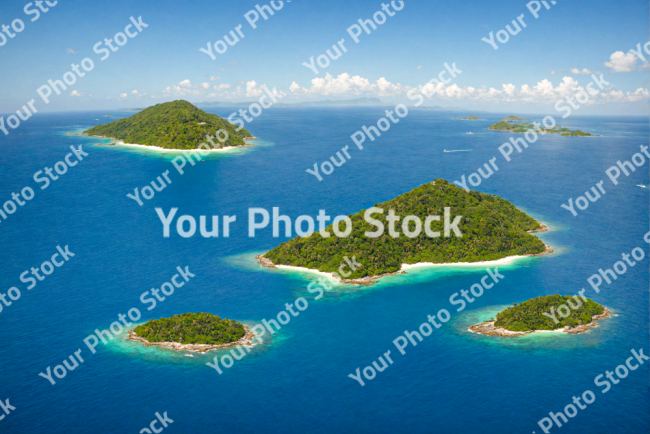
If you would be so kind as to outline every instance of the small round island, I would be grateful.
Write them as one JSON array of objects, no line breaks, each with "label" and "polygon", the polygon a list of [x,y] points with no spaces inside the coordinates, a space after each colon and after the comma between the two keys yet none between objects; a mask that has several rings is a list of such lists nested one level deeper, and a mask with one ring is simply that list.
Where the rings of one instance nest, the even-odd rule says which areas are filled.
[{"label": "small round island", "polygon": [[142,342],[147,346],[152,345],[165,346],[180,351],[193,351],[204,352],[220,348],[225,348],[239,345],[252,346],[251,339],[255,336],[247,327],[234,320],[222,319],[218,316],[208,313],[186,313],[156,320],[151,320],[144,324],[138,326],[133,330],[129,331],[129,339]]},{"label": "small round island", "polygon": [[536,332],[563,332],[573,334],[585,333],[592,327],[597,327],[596,321],[611,316],[610,310],[582,296],[562,296],[558,294],[534,298],[508,308],[497,314],[496,321],[493,319],[470,327],[469,331],[490,336],[515,337]]}]

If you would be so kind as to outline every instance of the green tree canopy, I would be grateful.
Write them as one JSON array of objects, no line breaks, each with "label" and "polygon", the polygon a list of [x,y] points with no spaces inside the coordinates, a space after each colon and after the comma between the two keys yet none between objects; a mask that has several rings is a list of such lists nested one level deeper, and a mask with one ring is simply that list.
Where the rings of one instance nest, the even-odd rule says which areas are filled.
[{"label": "green tree canopy", "polygon": [[[488,127],[489,130],[506,131],[517,133],[538,132],[549,134],[560,134],[563,136],[593,136],[595,135],[578,130],[572,131],[568,128],[564,128],[558,125],[551,128],[546,128],[543,126],[538,127],[531,123],[522,122],[511,124],[505,121],[513,117],[509,117]],[[519,120],[524,120],[520,118],[516,118]]]},{"label": "green tree canopy", "polygon": [[[334,235],[331,224],[327,229],[332,236],[323,238],[318,231],[306,238],[297,237],[282,244],[264,255],[276,264],[311,268],[326,272],[336,272],[346,256],[351,259],[354,255],[363,266],[352,273],[348,279],[372,276],[398,271],[403,263],[412,264],[423,262],[441,263],[474,262],[500,259],[508,256],[543,253],[546,249],[544,242],[526,231],[542,228],[540,224],[507,201],[497,196],[473,191],[468,192],[442,179],[437,179],[432,183],[428,183],[387,202],[374,205],[384,210],[383,215],[374,214],[374,218],[382,222],[386,228],[383,235],[377,238],[365,237],[365,231],[374,232],[377,228],[364,220],[364,209],[350,216],[353,226],[352,234],[344,239]],[[430,238],[423,229],[418,237],[408,238],[402,232],[400,237],[394,238],[388,234],[386,216],[391,208],[403,218],[409,215],[418,216],[424,225],[427,216],[439,215],[442,221],[432,224],[432,230],[443,232],[444,207],[450,207],[452,216],[463,215],[459,228],[463,235],[458,239],[452,232],[451,237]],[[401,221],[395,225],[401,233]]]},{"label": "green tree canopy", "polygon": [[242,324],[234,320],[222,319],[218,316],[200,312],[198,313],[186,313],[156,320],[151,320],[144,324],[136,327],[134,330],[137,335],[146,339],[150,342],[177,342],[183,344],[206,344],[217,345],[235,342],[245,335],[245,329]]},{"label": "green tree canopy", "polygon": [[[593,315],[599,315],[604,312],[604,308],[591,300],[568,295],[564,296],[557,294],[534,298],[509,308],[497,314],[497,320],[494,327],[502,327],[507,330],[512,331],[551,330],[559,329],[565,326],[574,327],[578,325],[590,323]],[[570,313],[566,318],[562,318],[558,311],[559,307],[564,304],[569,308]],[[556,324],[551,317],[543,315],[545,313],[553,315],[560,322]],[[579,307],[575,310],[572,309],[569,303],[574,307]],[[562,309],[564,314],[567,309]]]},{"label": "green tree canopy", "polygon": [[[207,113],[184,100],[178,100],[152,106],[137,113],[128,118],[120,119],[110,123],[96,126],[86,130],[84,134],[113,138],[122,140],[126,143],[138,144],[173,149],[197,149],[202,142],[214,147],[207,141],[207,136],[215,137],[218,130],[223,129],[228,132],[228,139],[224,142],[223,147],[241,146],[245,144],[243,138],[252,136],[245,128],[236,132],[237,127],[226,120],[216,115]],[[213,142],[217,145],[221,145],[217,138],[212,138]]]}]

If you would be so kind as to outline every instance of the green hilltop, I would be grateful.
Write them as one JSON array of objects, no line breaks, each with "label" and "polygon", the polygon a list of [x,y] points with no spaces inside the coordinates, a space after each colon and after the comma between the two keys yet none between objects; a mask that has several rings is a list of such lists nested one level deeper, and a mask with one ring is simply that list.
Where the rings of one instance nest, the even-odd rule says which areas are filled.
[{"label": "green hilltop", "polygon": [[[564,128],[558,125],[552,128],[539,127],[539,129],[533,124],[524,122],[511,124],[505,121],[505,119],[488,127],[489,130],[506,131],[516,133],[525,133],[531,131],[546,133],[549,134],[559,134],[563,136],[595,136],[595,135],[578,130],[573,131],[567,128]],[[508,119],[513,117],[509,117]]]},{"label": "green hilltop", "polygon": [[[439,215],[443,221],[444,207],[451,207],[451,216],[462,215],[462,220],[458,226],[463,235],[461,239],[455,236],[434,238],[428,237],[423,230],[420,235],[414,238],[407,237],[402,233],[400,237],[392,238],[386,229],[383,235],[377,238],[366,237],[364,232],[378,229],[364,220],[364,210],[349,216],[353,224],[352,233],[346,238],[339,238],[333,234],[331,224],[327,229],[332,235],[328,238],[322,237],[318,231],[306,238],[297,237],[282,244],[262,256],[277,265],[287,265],[305,267],[326,272],[336,272],[346,256],[351,259],[354,255],[362,266],[353,272],[347,279],[379,276],[400,270],[402,263],[413,264],[421,262],[443,263],[472,262],[494,260],[515,255],[538,254],[546,251],[545,243],[526,231],[541,229],[541,225],[509,202],[497,196],[473,191],[468,192],[442,179],[437,179],[432,183],[425,184],[386,202],[374,205],[384,210],[383,215],[376,214],[372,216],[389,228],[385,217],[390,209],[403,218],[409,215],[418,216],[423,223],[428,215]],[[442,231],[442,221],[432,224],[432,231]],[[401,228],[401,220],[397,225]]]},{"label": "green hilltop", "polygon": [[513,115],[507,117],[502,120],[504,122],[509,122],[513,121],[517,122],[526,121],[530,121],[530,119],[526,118],[521,118],[517,116]]},{"label": "green hilltop", "polygon": [[461,120],[481,120],[481,119],[473,115],[471,115],[467,117],[455,117],[452,119]]},{"label": "green hilltop", "polygon": [[201,344],[220,345],[237,341],[245,335],[245,329],[242,324],[234,320],[223,319],[209,313],[186,313],[175,315],[170,318],[163,318],[156,320],[151,320],[144,324],[137,326],[134,330],[137,336],[144,338],[151,343],[160,342],[177,342],[183,344]]},{"label": "green hilltop", "polygon": [[[214,137],[219,129],[223,129],[228,132],[228,140],[222,145],[225,147],[242,146],[246,144],[243,139],[252,135],[246,129],[242,129],[237,133],[235,125],[216,115],[207,113],[184,100],[171,101],[173,102],[162,103],[145,109],[127,118],[117,120],[108,124],[98,125],[87,130],[82,134],[92,136],[100,136],[122,140],[126,143],[138,144],[173,149],[196,149],[203,141],[213,148],[207,140],[208,135]],[[217,139],[213,138],[214,144],[221,145]]]},{"label": "green hilltop", "polygon": [[[557,294],[534,298],[509,308],[497,314],[497,320],[493,326],[502,327],[507,330],[514,331],[555,330],[568,326],[573,327],[590,323],[593,315],[603,314],[605,308],[589,299],[582,299],[581,297],[563,296]],[[570,309],[570,315],[563,319],[557,312],[558,306],[569,302],[574,306],[581,305],[577,310]],[[551,312],[554,307],[556,319],[560,322],[556,325],[553,319],[542,314]]]}]

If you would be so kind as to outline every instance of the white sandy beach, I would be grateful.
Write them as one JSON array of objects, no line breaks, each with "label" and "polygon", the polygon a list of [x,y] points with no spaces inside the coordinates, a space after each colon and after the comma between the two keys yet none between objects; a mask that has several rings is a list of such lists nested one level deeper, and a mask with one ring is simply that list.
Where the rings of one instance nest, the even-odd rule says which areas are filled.
[{"label": "white sandy beach", "polygon": [[[501,265],[510,264],[519,259],[529,257],[527,256],[509,256],[511,257],[502,258],[498,260],[473,262],[455,263],[432,263],[402,264],[400,271],[405,271],[413,268],[428,267],[445,267],[452,266],[469,267],[467,266],[481,267],[495,265]],[[304,272],[308,272],[326,277],[338,283],[340,280],[333,276],[333,274],[329,272],[323,272],[318,270],[301,267],[282,265],[275,265],[276,268]]]},{"label": "white sandy beach", "polygon": [[470,262],[448,263],[430,263],[430,262],[411,264],[402,264],[401,270],[403,271],[414,268],[423,267],[429,267],[434,266],[438,267],[459,266],[463,267],[470,266],[478,266],[480,267],[494,265],[505,265],[513,263],[515,260],[530,257],[529,256],[518,256],[511,256],[503,258],[496,260],[486,261]]},{"label": "white sandy beach", "polygon": [[[400,270],[394,273],[386,273],[393,275],[410,269],[426,267],[451,267],[455,266],[462,267],[480,267],[500,265],[508,265],[520,259],[533,257],[541,255],[517,255],[510,256],[496,260],[471,262],[445,263],[440,263],[422,262],[414,264],[402,264]],[[275,267],[281,269],[303,272],[307,272],[320,275],[328,278],[332,281],[339,283],[354,283],[352,282],[345,282],[339,277],[334,276],[335,273],[325,272],[309,268],[274,264],[270,263]],[[547,250],[542,255],[553,253],[550,246],[546,245]],[[542,228],[544,232],[549,230],[548,226],[542,224]],[[374,280],[386,275],[371,277]],[[362,280],[367,278],[361,279],[352,279],[355,280]],[[359,284],[364,282],[355,282]]]},{"label": "white sandy beach", "polygon": [[134,147],[163,152],[226,152],[238,149],[243,148],[242,146],[232,147],[219,148],[203,149],[189,149],[185,150],[164,148],[160,147],[144,145],[124,143],[120,142],[115,142],[118,143],[114,146],[121,146]]},{"label": "white sandy beach", "polygon": [[564,328],[559,328],[561,329],[549,330],[536,330],[531,333],[559,333],[564,332]]},{"label": "white sandy beach", "polygon": [[328,278],[336,283],[340,283],[340,280],[334,277],[332,273],[326,272],[322,272],[318,270],[301,267],[290,266],[282,265],[275,265],[276,268],[296,271],[307,272],[320,275]]},{"label": "white sandy beach", "polygon": [[[537,330],[524,334],[523,333],[518,335],[519,336],[524,336],[531,335],[537,333],[560,333],[564,332],[564,328],[559,328],[561,329],[549,330]],[[472,333],[481,335],[485,335],[483,333],[477,332],[471,329],[471,327],[466,330]],[[512,332],[514,337],[516,332]]]}]

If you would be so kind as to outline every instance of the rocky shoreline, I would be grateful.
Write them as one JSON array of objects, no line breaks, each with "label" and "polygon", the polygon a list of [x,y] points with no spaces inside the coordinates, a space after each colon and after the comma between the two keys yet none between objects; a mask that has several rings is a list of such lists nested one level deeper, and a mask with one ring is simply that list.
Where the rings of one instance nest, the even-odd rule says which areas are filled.
[{"label": "rocky shoreline", "polygon": [[549,227],[542,223],[540,223],[541,227],[542,228],[528,231],[526,232],[530,233],[538,233],[545,232],[549,230]]},{"label": "rocky shoreline", "polygon": [[252,347],[253,345],[251,341],[256,335],[246,326],[244,326],[246,332],[244,336],[237,341],[225,344],[214,345],[208,344],[182,344],[178,342],[151,342],[135,334],[134,330],[130,330],[128,339],[130,340],[142,342],[147,346],[163,346],[171,348],[178,351],[195,351],[200,353],[204,353],[216,349],[233,347],[239,345]]},{"label": "rocky shoreline", "polygon": [[546,245],[546,250],[543,252],[535,254],[530,254],[524,255],[522,256],[529,257],[537,257],[546,255],[554,253],[554,251],[550,246]]},{"label": "rocky shoreline", "polygon": [[495,321],[486,321],[476,325],[471,326],[468,330],[472,332],[489,336],[512,337],[516,337],[533,333],[548,332],[560,332],[572,334],[578,334],[588,332],[590,328],[599,326],[596,322],[614,315],[605,307],[603,314],[597,315],[593,315],[590,323],[583,325],[579,325],[575,327],[566,326],[562,329],[551,330],[542,330],[520,331],[521,332],[507,330],[502,327],[494,327]]}]

